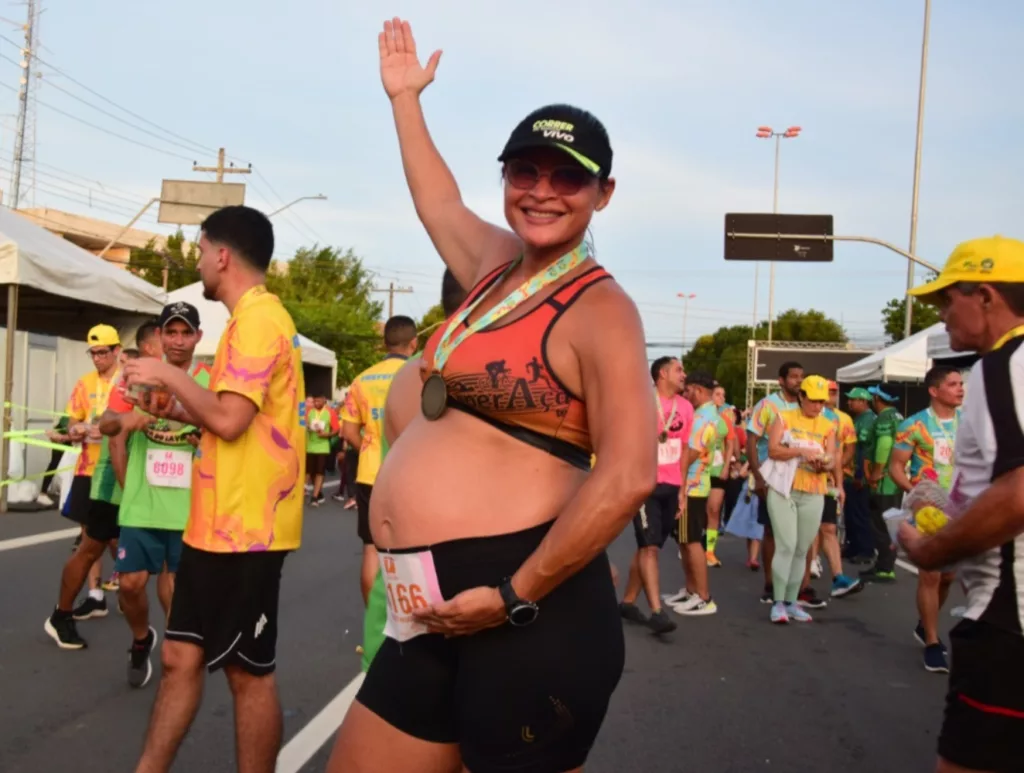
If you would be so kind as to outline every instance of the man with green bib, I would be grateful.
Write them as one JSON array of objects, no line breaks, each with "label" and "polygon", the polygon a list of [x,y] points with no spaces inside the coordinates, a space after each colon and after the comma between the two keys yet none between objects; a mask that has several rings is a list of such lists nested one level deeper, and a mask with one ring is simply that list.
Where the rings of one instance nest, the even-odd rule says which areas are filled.
[{"label": "man with green bib", "polygon": [[[158,575],[158,597],[166,615],[170,610],[174,581],[182,551],[182,537],[189,515],[191,503],[192,461],[200,430],[193,426],[154,417],[134,405],[135,401],[120,383],[112,394],[100,429],[112,437],[112,443],[126,437],[127,464],[123,471],[123,491],[119,519],[121,529],[117,565],[120,576],[120,602],[133,637],[127,672],[129,685],[138,688],[145,686],[152,676],[151,654],[157,640],[156,629],[150,625],[146,586],[151,575]],[[163,354],[168,364],[191,372],[198,383],[207,388],[210,370],[205,364],[193,365],[194,349],[202,337],[198,310],[189,303],[177,302],[164,308],[158,320]]]},{"label": "man with green bib", "polygon": [[[422,381],[419,368],[422,351],[412,355],[393,377],[385,400],[381,453],[382,465],[390,447],[409,423],[419,412]],[[387,619],[387,603],[385,587],[382,575],[378,570],[367,600],[364,622],[361,668],[363,672],[368,671],[373,659],[385,639],[384,630]],[[446,319],[455,313],[466,298],[466,294],[447,268],[443,274],[441,306]],[[421,335],[432,332],[428,329],[421,331]]]}]

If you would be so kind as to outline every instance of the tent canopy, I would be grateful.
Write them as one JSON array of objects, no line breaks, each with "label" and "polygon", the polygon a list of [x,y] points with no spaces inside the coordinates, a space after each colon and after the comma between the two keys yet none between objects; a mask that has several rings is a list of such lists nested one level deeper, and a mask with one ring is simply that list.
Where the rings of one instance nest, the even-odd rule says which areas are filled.
[{"label": "tent canopy", "polygon": [[944,327],[942,322],[934,325],[873,354],[837,370],[837,380],[846,383],[855,383],[871,381],[893,381],[897,382],[922,381],[930,365],[928,350],[929,337]]},{"label": "tent canopy", "polygon": [[[190,303],[198,309],[204,336],[195,349],[195,357],[214,358],[220,338],[231,316],[224,304],[204,298],[202,283],[197,282],[171,292],[168,297],[169,304],[178,301]],[[333,351],[299,334],[302,363],[330,369],[333,376],[337,367],[337,357]]]},{"label": "tent canopy", "polygon": [[[114,324],[126,319],[158,314],[164,303],[164,291],[66,240],[38,226],[14,212],[0,208],[0,285],[18,285],[18,329],[84,340],[88,327],[103,322]],[[7,294],[0,294],[0,307],[6,311]]]}]

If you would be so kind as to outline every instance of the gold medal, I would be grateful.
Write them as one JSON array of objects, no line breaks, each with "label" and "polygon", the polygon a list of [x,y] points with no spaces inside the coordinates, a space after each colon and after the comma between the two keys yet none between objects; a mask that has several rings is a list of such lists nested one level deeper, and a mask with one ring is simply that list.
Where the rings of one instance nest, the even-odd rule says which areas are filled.
[{"label": "gold medal", "polygon": [[425,380],[421,393],[421,409],[425,418],[434,422],[443,416],[447,408],[448,393],[446,383],[442,375],[438,373],[433,373]]}]

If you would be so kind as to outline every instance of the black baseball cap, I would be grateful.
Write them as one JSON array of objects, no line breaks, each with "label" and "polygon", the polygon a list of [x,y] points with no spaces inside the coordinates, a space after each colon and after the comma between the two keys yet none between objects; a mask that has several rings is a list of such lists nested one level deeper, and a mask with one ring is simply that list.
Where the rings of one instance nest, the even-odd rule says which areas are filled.
[{"label": "black baseball cap", "polygon": [[186,302],[179,301],[174,303],[166,305],[163,309],[158,319],[158,324],[162,330],[170,321],[178,319],[189,325],[193,331],[198,331],[200,327],[200,317],[198,309],[194,306]]},{"label": "black baseball cap", "polygon": [[696,371],[687,375],[685,382],[687,386],[697,386],[705,388],[709,390],[713,390],[717,383],[710,373],[703,371]]},{"label": "black baseball cap", "polygon": [[558,104],[546,106],[532,112],[517,125],[508,140],[498,160],[502,162],[524,150],[545,147],[555,148],[566,153],[588,171],[603,180],[610,176],[613,155],[607,131],[601,122],[589,112],[570,105]]}]

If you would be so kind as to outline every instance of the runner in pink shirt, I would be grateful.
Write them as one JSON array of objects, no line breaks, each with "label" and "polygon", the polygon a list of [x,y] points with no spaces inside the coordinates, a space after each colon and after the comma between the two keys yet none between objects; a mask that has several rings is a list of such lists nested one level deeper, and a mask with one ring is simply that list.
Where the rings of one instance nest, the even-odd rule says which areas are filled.
[{"label": "runner in pink shirt", "polygon": [[[624,619],[649,626],[656,635],[674,631],[677,625],[663,612],[659,583],[659,551],[668,539],[680,508],[680,499],[689,434],[693,421],[694,410],[691,403],[680,395],[685,375],[681,362],[673,357],[661,357],[652,363],[651,372],[655,387],[657,407],[656,418],[658,431],[658,458],[657,485],[633,520],[638,549],[630,565],[629,576],[620,611]],[[635,604],[642,587],[653,614],[647,618]]]}]

